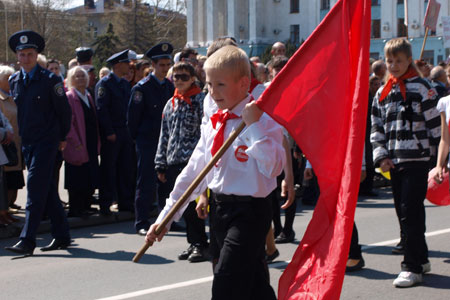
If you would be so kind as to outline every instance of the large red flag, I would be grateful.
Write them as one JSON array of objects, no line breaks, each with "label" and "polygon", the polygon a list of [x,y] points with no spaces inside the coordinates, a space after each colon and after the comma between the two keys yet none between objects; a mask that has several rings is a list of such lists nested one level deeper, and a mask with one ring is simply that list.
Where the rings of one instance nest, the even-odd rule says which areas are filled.
[{"label": "large red flag", "polygon": [[290,132],[311,163],[318,178],[320,189],[320,196],[311,221],[295,254],[280,279],[278,294],[279,299],[339,299],[343,280],[351,236],[361,170],[368,101],[369,57],[371,10],[371,0],[339,0],[336,4],[308,39],[294,55],[257,102],[259,106]]}]

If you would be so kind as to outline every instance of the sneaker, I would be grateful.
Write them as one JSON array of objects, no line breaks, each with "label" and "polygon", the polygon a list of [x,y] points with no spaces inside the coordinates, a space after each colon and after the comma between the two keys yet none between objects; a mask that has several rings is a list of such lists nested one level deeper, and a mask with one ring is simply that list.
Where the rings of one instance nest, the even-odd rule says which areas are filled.
[{"label": "sneaker", "polygon": [[194,245],[191,244],[188,249],[185,250],[178,255],[178,259],[181,260],[187,260],[190,255],[191,255],[192,251],[193,251]]},{"label": "sneaker", "polygon": [[402,271],[398,276],[393,282],[394,287],[411,287],[417,284],[422,282],[422,274],[409,272],[407,271]]},{"label": "sneaker", "polygon": [[431,266],[430,262],[428,262],[423,264],[422,265],[422,274],[429,273],[431,270]]}]

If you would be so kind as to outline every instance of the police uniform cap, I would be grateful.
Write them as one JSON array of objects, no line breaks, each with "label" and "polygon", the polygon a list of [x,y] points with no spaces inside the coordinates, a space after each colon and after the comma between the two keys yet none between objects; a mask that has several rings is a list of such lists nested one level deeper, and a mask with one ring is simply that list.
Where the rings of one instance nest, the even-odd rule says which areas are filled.
[{"label": "police uniform cap", "polygon": [[159,59],[162,58],[167,58],[171,59],[172,57],[171,55],[173,50],[173,46],[169,43],[165,42],[156,45],[150,49],[146,52],[146,56],[153,60]]},{"label": "police uniform cap", "polygon": [[84,62],[86,62],[90,60],[94,54],[94,52],[91,48],[87,47],[79,47],[75,49],[77,61],[81,63]]},{"label": "police uniform cap", "polygon": [[129,49],[127,49],[125,50],[114,54],[105,61],[111,65],[114,65],[121,62],[130,62],[129,56],[128,55]]},{"label": "police uniform cap", "polygon": [[45,41],[43,37],[37,33],[33,31],[29,30],[23,30],[17,32],[10,36],[8,43],[11,49],[15,54],[17,50],[31,49],[29,48],[36,49],[39,54],[44,50],[45,46]]}]

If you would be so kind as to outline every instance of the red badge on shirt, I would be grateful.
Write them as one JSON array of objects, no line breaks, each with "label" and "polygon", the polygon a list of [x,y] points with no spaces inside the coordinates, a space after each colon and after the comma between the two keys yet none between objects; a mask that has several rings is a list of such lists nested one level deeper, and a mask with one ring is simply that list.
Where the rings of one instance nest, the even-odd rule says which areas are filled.
[{"label": "red badge on shirt", "polygon": [[433,89],[429,89],[428,92],[428,98],[431,99],[434,95],[435,97],[435,91]]},{"label": "red badge on shirt", "polygon": [[248,156],[245,152],[246,149],[248,149],[248,147],[244,145],[238,146],[235,152],[235,156],[236,158],[239,162],[244,162],[248,161],[249,157]]}]

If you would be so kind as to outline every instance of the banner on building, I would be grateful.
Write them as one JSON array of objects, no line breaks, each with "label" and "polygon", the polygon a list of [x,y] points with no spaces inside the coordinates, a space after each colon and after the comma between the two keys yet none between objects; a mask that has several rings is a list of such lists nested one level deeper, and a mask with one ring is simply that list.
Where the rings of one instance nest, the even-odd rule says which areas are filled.
[{"label": "banner on building", "polygon": [[450,48],[450,16],[442,16],[441,18],[443,27],[443,31],[444,45],[445,48]]},{"label": "banner on building", "polygon": [[435,0],[429,0],[424,20],[424,26],[427,27],[433,31],[436,31],[436,27],[441,4],[439,3]]}]

